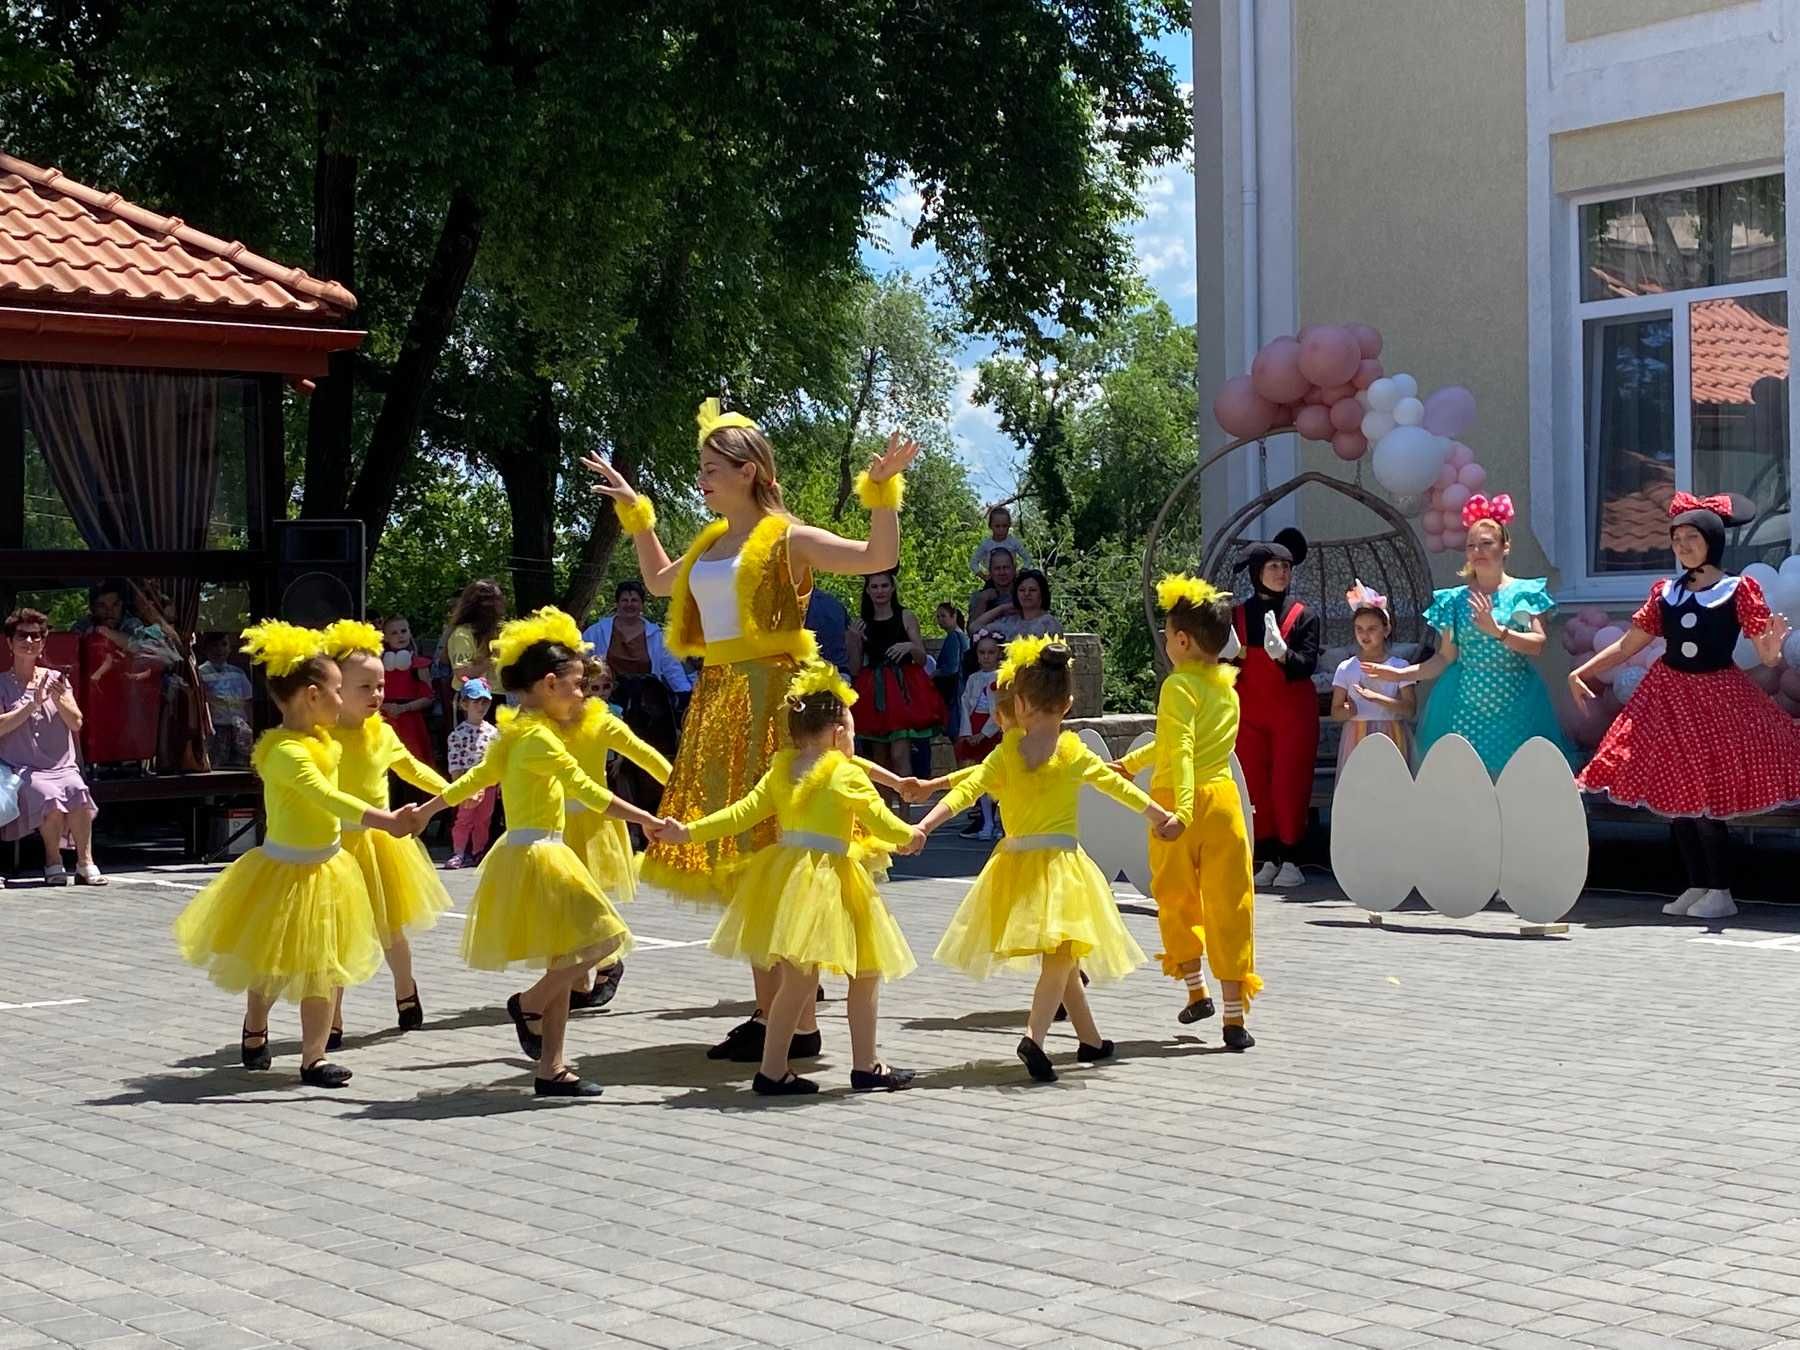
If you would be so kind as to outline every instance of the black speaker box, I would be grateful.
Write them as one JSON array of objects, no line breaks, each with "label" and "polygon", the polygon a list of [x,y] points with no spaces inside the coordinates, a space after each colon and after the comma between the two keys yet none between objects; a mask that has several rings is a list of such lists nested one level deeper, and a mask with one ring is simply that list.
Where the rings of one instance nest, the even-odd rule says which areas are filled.
[{"label": "black speaker box", "polygon": [[359,520],[304,519],[278,522],[274,525],[275,578],[274,591],[275,616],[303,626],[321,626],[342,618],[363,619],[366,605],[366,557],[364,524]]}]

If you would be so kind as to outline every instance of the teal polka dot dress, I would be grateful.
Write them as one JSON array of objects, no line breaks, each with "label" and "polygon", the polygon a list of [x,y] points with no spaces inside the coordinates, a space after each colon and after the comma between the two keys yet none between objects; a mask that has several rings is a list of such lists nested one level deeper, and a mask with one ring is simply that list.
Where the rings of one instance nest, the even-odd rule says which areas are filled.
[{"label": "teal polka dot dress", "polygon": [[[1534,735],[1549,739],[1574,764],[1574,752],[1558,722],[1547,688],[1534,663],[1477,628],[1470,609],[1467,585],[1436,591],[1424,621],[1454,642],[1458,656],[1434,685],[1419,723],[1415,767],[1422,763],[1436,741],[1447,734],[1460,734],[1472,744],[1491,775],[1497,778],[1515,751]],[[1510,579],[1493,595],[1493,618],[1502,627],[1527,632],[1531,616],[1549,613],[1555,606],[1544,579]]]}]

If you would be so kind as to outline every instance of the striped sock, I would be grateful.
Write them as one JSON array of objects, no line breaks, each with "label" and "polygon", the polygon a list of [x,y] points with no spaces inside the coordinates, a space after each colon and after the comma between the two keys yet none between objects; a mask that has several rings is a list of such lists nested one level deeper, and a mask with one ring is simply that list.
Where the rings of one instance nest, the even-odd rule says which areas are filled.
[{"label": "striped sock", "polygon": [[1187,989],[1190,1003],[1199,1001],[1207,997],[1207,988],[1205,983],[1203,971],[1198,969],[1191,973],[1184,974],[1183,979]]},{"label": "striped sock", "polygon": [[1246,1005],[1242,999],[1226,999],[1224,1003],[1223,1020],[1226,1024],[1233,1024],[1242,1025],[1245,1019]]}]

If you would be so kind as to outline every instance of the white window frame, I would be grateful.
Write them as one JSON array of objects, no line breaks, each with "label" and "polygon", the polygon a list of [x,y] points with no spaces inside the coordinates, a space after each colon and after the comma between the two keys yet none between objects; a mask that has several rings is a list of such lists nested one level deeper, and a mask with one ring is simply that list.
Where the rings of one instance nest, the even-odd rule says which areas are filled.
[{"label": "white window frame", "polygon": [[[1562,237],[1555,280],[1566,358],[1559,363],[1564,373],[1572,372],[1557,411],[1557,444],[1568,449],[1556,457],[1556,492],[1575,507],[1559,514],[1560,600],[1617,604],[1641,599],[1649,582],[1667,571],[1666,567],[1637,572],[1592,572],[1592,541],[1588,534],[1585,325],[1587,319],[1670,312],[1673,341],[1672,385],[1677,399],[1673,417],[1676,490],[1692,488],[1692,426],[1690,342],[1692,304],[1709,300],[1778,293],[1786,294],[1790,337],[1790,379],[1796,302],[1796,274],[1791,250],[1783,277],[1598,301],[1580,300],[1582,277],[1580,213],[1585,206],[1632,197],[1786,173],[1783,162],[1738,165],[1726,170],[1567,194],[1560,199],[1559,221]],[[1800,486],[1800,440],[1794,433],[1795,410],[1791,404],[1787,462],[1791,501]],[[1789,509],[1789,550],[1800,544],[1800,510]]]}]

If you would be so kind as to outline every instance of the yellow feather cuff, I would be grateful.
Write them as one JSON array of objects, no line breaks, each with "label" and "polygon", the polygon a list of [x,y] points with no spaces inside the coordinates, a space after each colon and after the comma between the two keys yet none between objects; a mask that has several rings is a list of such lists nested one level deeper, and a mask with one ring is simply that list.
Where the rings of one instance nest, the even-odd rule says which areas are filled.
[{"label": "yellow feather cuff", "polygon": [[516,663],[528,648],[539,642],[555,642],[584,655],[589,646],[582,638],[580,629],[573,617],[554,607],[546,606],[525,617],[504,623],[492,646],[497,669],[504,669]]},{"label": "yellow feather cuff", "polygon": [[324,637],[319,631],[274,620],[267,620],[245,629],[242,634],[242,651],[249,655],[254,663],[262,665],[269,675],[282,676],[290,674],[306,661],[325,654]]},{"label": "yellow feather cuff", "polygon": [[857,694],[844,680],[835,667],[820,661],[802,666],[790,681],[786,696],[790,703],[797,703],[800,699],[815,693],[830,692],[848,707],[857,703]]},{"label": "yellow feather cuff", "polygon": [[356,652],[368,652],[379,656],[384,645],[381,633],[372,625],[362,621],[346,619],[334,622],[323,629],[321,635],[326,653],[339,660]]},{"label": "yellow feather cuff", "polygon": [[1223,592],[1205,580],[1184,574],[1170,574],[1163,577],[1156,586],[1159,606],[1166,612],[1183,602],[1196,606],[1208,604],[1220,598]]},{"label": "yellow feather cuff", "polygon": [[656,515],[653,504],[647,496],[638,495],[629,503],[614,501],[614,509],[622,533],[631,536],[654,529],[656,522]]},{"label": "yellow feather cuff", "polygon": [[742,428],[760,432],[760,428],[756,422],[747,416],[734,412],[722,412],[720,399],[714,398],[703,401],[696,412],[696,422],[698,429],[697,444],[703,448],[708,438],[716,431],[728,428]]},{"label": "yellow feather cuff", "polygon": [[995,682],[997,686],[1011,686],[1018,673],[1039,663],[1047,649],[1059,643],[1062,639],[1046,636],[1022,636],[1011,640],[1006,649],[1006,656],[997,673]]},{"label": "yellow feather cuff", "polygon": [[896,474],[886,480],[873,481],[865,471],[859,474],[855,482],[855,491],[862,505],[870,511],[885,509],[898,511],[902,507],[905,483],[903,474]]}]

